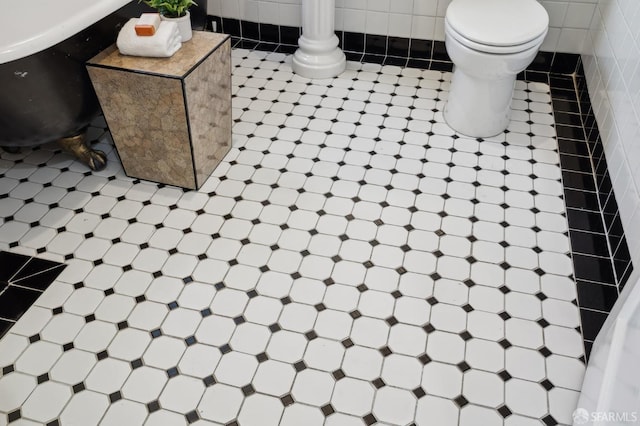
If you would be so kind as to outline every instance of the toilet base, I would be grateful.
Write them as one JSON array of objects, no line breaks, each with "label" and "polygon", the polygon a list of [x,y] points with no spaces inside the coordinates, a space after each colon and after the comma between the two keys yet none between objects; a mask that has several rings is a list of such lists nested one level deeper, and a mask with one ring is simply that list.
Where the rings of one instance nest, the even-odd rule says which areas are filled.
[{"label": "toilet base", "polygon": [[448,125],[458,133],[475,138],[484,138],[494,136],[504,131],[509,125],[513,92],[516,78],[515,74],[493,80],[482,79],[470,75],[457,67],[452,76],[448,100],[444,112],[444,117]]}]

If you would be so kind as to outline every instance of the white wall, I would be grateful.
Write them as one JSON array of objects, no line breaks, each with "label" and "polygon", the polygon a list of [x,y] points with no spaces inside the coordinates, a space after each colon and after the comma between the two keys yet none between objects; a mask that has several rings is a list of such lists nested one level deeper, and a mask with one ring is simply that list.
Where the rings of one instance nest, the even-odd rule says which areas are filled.
[{"label": "white wall", "polygon": [[635,271],[629,282],[634,282],[640,274],[640,0],[599,0],[586,42],[583,58],[590,96],[605,149],[608,166]]},{"label": "white wall", "polygon": [[[451,0],[336,0],[336,30],[410,38],[444,40],[444,17],[446,9]],[[550,16],[550,30],[542,49],[546,51],[555,51],[571,53],[581,53],[597,0],[539,0],[548,11]],[[300,8],[301,0],[208,0],[208,14],[263,23],[290,26],[300,26]]]}]

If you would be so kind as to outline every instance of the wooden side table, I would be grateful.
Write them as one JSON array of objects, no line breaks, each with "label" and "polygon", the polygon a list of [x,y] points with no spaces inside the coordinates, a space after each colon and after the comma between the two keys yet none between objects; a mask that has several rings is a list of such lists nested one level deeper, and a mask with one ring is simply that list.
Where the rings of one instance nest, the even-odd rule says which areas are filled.
[{"label": "wooden side table", "polygon": [[231,49],[229,35],[194,31],[193,38],[187,42],[171,58],[153,58],[126,56],[120,54],[114,44],[87,62],[87,68],[126,174],[133,177],[197,190],[203,184],[231,147],[232,114],[231,109]]}]

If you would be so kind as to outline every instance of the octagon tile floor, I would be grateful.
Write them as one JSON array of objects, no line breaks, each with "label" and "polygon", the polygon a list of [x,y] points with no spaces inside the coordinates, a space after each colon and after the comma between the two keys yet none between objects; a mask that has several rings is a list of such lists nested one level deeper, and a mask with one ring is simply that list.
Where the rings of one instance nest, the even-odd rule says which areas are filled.
[{"label": "octagon tile floor", "polygon": [[237,49],[233,51],[233,148],[200,191],[188,191],[126,177],[100,119],[89,132],[111,159],[106,171],[92,173],[52,145],[14,155],[3,153],[0,162],[0,249],[63,262],[69,265],[0,342],[0,424],[103,425],[403,425],[516,426],[570,424],[585,366],[549,90],[545,84],[517,82],[509,132],[481,141],[458,136],[442,120],[450,73],[354,63],[337,79],[311,81],[292,74],[287,55]]}]

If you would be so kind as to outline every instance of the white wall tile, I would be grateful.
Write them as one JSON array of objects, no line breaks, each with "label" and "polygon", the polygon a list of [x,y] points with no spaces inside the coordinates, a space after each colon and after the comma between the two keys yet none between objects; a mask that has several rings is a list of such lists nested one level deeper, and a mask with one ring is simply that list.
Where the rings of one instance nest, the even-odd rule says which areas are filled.
[{"label": "white wall tile", "polygon": [[436,16],[438,4],[438,0],[415,0],[413,7],[413,15],[432,16]]},{"label": "white wall tile", "polygon": [[373,11],[388,12],[389,10],[389,4],[390,0],[368,0],[367,3],[367,9]]},{"label": "white wall tile", "polygon": [[340,8],[336,8],[335,18],[334,23],[336,32],[337,31],[343,31],[344,29],[344,9]]},{"label": "white wall tile", "polygon": [[411,37],[419,39],[425,39],[429,40],[434,38],[435,28],[435,17],[420,16],[416,16],[412,16],[411,33]]},{"label": "white wall tile", "polygon": [[366,16],[366,33],[369,34],[388,35],[388,15],[387,13],[372,11],[367,11]]},{"label": "white wall tile", "polygon": [[301,6],[297,4],[281,4],[279,9],[280,13],[280,18],[279,23],[280,25],[297,27],[301,26]]},{"label": "white wall tile", "polygon": [[548,13],[549,17],[549,23],[550,27],[561,27],[565,19],[567,12],[568,7],[568,3],[564,1],[542,1],[541,3]]},{"label": "white wall tile", "polygon": [[549,51],[551,52],[556,50],[561,30],[558,28],[549,28],[547,35],[541,46],[541,50],[545,51]]},{"label": "white wall tile", "polygon": [[221,14],[221,0],[207,0],[207,12],[209,15],[216,16],[220,16]]},{"label": "white wall tile", "polygon": [[263,1],[258,2],[259,23],[264,23],[278,25],[279,23],[279,4],[275,2]]},{"label": "white wall tile", "polygon": [[241,7],[241,16],[245,17],[246,21],[258,22],[259,18],[259,14],[258,3],[260,2],[253,0],[242,0]]},{"label": "white wall tile", "polygon": [[366,16],[361,10],[344,8],[343,11],[344,21],[343,30],[350,32],[359,32],[364,33],[366,24]]},{"label": "white wall tile", "polygon": [[[436,11],[437,15],[435,16],[443,17],[445,16],[446,10],[452,0],[438,0],[437,13]],[[415,0],[418,1],[420,0]]]},{"label": "white wall tile", "polygon": [[[632,283],[640,273],[640,226],[640,154],[640,72],[639,68],[640,58],[639,38],[640,30],[640,3],[632,0],[600,0],[593,5],[596,7],[584,47],[583,61],[594,112],[597,119],[622,220],[635,269],[634,275],[629,279]],[[591,6],[585,4],[572,7]]]},{"label": "white wall tile", "polygon": [[434,35],[434,40],[443,41],[445,40],[444,33],[444,18],[442,17],[437,17],[435,18],[436,24]]},{"label": "white wall tile", "polygon": [[[336,12],[335,29],[340,30],[403,37],[427,38],[444,41],[444,17],[451,0],[336,0]],[[541,50],[579,53],[583,51],[586,34],[597,6],[597,0],[538,0],[548,11],[550,18],[550,30]],[[293,26],[300,26],[300,10],[301,0],[208,0],[208,14],[265,23]],[[633,0],[619,0],[624,3],[625,15],[640,15],[640,9]],[[619,21],[623,14],[618,13],[613,22]],[[640,39],[640,28],[634,35]],[[636,40],[630,37],[628,43]]]},{"label": "white wall tile", "polygon": [[582,53],[585,39],[587,35],[588,31],[585,29],[564,28],[560,29],[560,33],[555,51],[559,52],[574,53]]},{"label": "white wall tile", "polygon": [[572,2],[568,4],[567,12],[563,23],[563,27],[567,28],[588,29],[590,24],[595,10],[596,4],[592,3],[582,3]]},{"label": "white wall tile", "polygon": [[[389,5],[389,13],[398,13],[411,15],[413,10],[414,0],[397,0],[392,0]],[[421,0],[415,0],[416,2]]]},{"label": "white wall tile", "polygon": [[411,15],[404,14],[391,13],[389,16],[389,25],[388,30],[389,34],[393,34],[397,37],[401,37],[410,38],[412,31],[412,19]]},{"label": "white wall tile", "polygon": [[242,18],[240,14],[239,7],[239,2],[236,0],[221,0],[221,16],[229,18],[241,19]]}]

